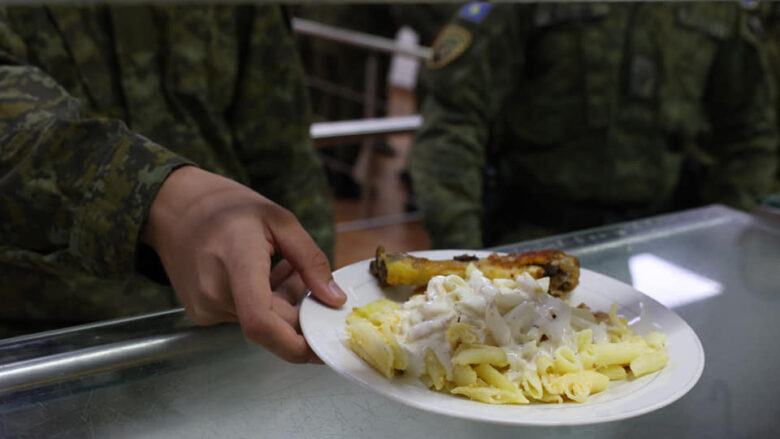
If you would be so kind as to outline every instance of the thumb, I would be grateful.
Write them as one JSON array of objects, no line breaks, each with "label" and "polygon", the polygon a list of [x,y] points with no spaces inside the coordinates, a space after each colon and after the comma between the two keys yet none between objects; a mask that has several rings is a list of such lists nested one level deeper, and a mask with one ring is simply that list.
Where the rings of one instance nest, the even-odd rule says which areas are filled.
[{"label": "thumb", "polygon": [[290,213],[291,221],[287,221],[272,230],[274,242],[285,258],[300,275],[306,285],[319,300],[332,307],[338,307],[345,303],[346,295],[336,283],[332,276],[330,264],[325,254],[321,251],[313,240],[303,228],[294,216]]}]

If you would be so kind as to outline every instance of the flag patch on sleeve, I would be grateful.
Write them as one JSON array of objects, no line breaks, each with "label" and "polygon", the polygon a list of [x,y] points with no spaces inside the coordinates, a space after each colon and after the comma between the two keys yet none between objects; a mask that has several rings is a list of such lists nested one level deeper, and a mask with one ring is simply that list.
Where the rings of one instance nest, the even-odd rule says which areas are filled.
[{"label": "flag patch on sleeve", "polygon": [[460,26],[451,24],[446,26],[440,33],[434,42],[431,54],[427,61],[427,67],[431,69],[441,68],[460,56],[470,46],[472,39],[472,34],[466,29]]},{"label": "flag patch on sleeve", "polygon": [[492,4],[483,2],[469,2],[461,8],[459,16],[464,19],[477,23],[479,23],[486,17],[493,6]]}]

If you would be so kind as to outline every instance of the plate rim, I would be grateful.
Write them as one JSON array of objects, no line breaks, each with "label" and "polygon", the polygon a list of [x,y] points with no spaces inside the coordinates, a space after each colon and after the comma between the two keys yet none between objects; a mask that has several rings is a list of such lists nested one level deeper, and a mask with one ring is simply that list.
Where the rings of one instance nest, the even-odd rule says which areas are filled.
[{"label": "plate rim", "polygon": [[[311,342],[307,333],[313,334],[315,329],[308,330],[309,326],[307,315],[318,307],[340,311],[344,308],[329,308],[308,293],[301,304],[299,314],[302,333],[313,350],[328,367],[341,375],[381,396],[417,409],[454,418],[494,424],[522,426],[566,426],[591,425],[618,421],[637,417],[660,409],[677,401],[689,392],[700,380],[705,366],[705,353],[699,337],[689,324],[673,310],[628,284],[612,277],[580,266],[580,279],[592,277],[604,282],[617,284],[634,292],[642,297],[642,302],[650,303],[660,308],[681,326],[691,338],[696,348],[696,364],[688,381],[682,386],[676,387],[674,391],[659,401],[640,408],[610,415],[594,416],[594,419],[577,419],[568,420],[564,417],[560,420],[508,419],[504,416],[488,416],[461,412],[455,413],[450,409],[437,405],[429,405],[414,399],[380,389],[358,376],[352,374],[345,368],[330,363],[330,354],[320,351],[320,345]],[[483,256],[494,253],[504,254],[506,253],[487,250],[459,249],[439,249],[435,250],[410,251],[405,253],[420,257],[434,258],[442,254],[448,255],[468,253]],[[368,264],[375,258],[371,258],[355,262],[333,271],[334,278],[340,271],[353,270],[363,265],[368,271]],[[569,406],[553,404],[533,404],[534,409],[542,407],[553,409]],[[401,384],[407,380],[389,379],[382,377],[389,383]],[[572,407],[588,407],[586,402]],[[498,405],[494,407],[516,407],[513,405]],[[520,404],[518,410],[529,406]],[[462,401],[483,404],[475,401]],[[370,365],[363,363],[367,367],[373,369]]]}]

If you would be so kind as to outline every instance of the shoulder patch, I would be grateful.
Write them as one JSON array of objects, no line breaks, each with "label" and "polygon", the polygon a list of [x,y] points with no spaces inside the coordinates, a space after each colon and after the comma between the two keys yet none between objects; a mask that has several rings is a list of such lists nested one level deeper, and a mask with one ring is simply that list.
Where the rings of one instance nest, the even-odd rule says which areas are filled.
[{"label": "shoulder patch", "polygon": [[459,17],[476,23],[479,23],[486,17],[493,6],[492,4],[484,2],[469,2],[462,7],[459,13]]},{"label": "shoulder patch", "polygon": [[446,26],[437,37],[433,44],[432,52],[426,63],[427,67],[431,69],[436,69],[441,68],[460,56],[470,45],[472,41],[472,34],[466,29],[460,26],[451,24]]},{"label": "shoulder patch", "polygon": [[759,5],[759,0],[741,0],[740,3],[743,9],[748,10],[754,10],[758,9]]}]

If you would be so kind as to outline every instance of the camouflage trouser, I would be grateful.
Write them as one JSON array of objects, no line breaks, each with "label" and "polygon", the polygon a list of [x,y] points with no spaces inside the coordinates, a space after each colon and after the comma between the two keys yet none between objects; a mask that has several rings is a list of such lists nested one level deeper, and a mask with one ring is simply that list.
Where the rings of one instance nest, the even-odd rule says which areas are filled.
[{"label": "camouflage trouser", "polygon": [[155,282],[140,274],[133,274],[121,280],[101,279],[82,274],[54,275],[0,263],[0,284],[2,288],[0,295],[0,339],[18,335],[102,320],[168,309],[179,306],[174,293],[170,286]]}]

